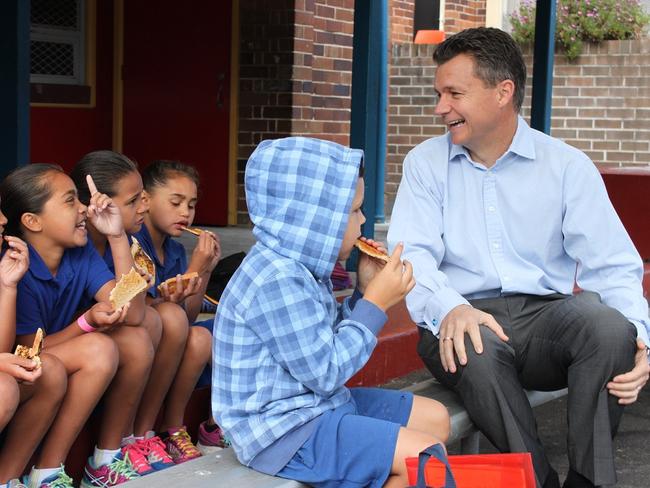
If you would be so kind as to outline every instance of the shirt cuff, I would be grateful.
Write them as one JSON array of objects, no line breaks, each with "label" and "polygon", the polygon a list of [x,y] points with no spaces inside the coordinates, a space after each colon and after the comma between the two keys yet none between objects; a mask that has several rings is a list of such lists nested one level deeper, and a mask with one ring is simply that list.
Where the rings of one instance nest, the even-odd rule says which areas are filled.
[{"label": "shirt cuff", "polygon": [[439,335],[439,328],[441,323],[449,312],[456,307],[464,304],[469,305],[469,303],[464,297],[454,290],[450,288],[443,288],[436,291],[433,297],[427,303],[424,316],[424,321],[429,327],[435,335]]},{"label": "shirt cuff", "polygon": [[371,302],[362,298],[356,304],[348,320],[358,322],[364,325],[376,336],[377,336],[387,321],[387,315],[381,309]]}]

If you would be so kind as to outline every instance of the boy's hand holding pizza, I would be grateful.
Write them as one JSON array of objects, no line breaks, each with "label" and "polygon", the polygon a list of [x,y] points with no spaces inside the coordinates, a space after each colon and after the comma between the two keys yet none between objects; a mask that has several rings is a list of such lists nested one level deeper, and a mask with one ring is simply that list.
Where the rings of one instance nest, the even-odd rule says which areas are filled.
[{"label": "boy's hand holding pizza", "polygon": [[217,235],[211,232],[205,230],[200,232],[197,243],[193,251],[188,267],[188,271],[195,271],[201,275],[205,275],[211,273],[216,266],[221,256],[221,252],[219,239]]},{"label": "boy's hand holding pizza", "polygon": [[[411,263],[407,261],[401,261],[401,255],[403,248],[403,244],[399,243],[396,247],[393,253],[387,263],[383,267],[366,285],[364,294],[364,298],[373,303],[385,312],[387,309],[401,301],[408,294],[415,285],[415,281],[413,277],[413,271]],[[362,263],[360,259],[360,268]]]},{"label": "boy's hand holding pizza", "polygon": [[195,272],[191,272],[183,275],[178,275],[165,281],[158,286],[158,291],[163,300],[181,304],[187,297],[194,295],[199,292],[202,284],[202,278]]},{"label": "boy's hand holding pizza", "polygon": [[35,382],[42,375],[42,368],[32,359],[28,359],[9,353],[0,353],[0,371],[10,375],[18,381],[30,384]]}]

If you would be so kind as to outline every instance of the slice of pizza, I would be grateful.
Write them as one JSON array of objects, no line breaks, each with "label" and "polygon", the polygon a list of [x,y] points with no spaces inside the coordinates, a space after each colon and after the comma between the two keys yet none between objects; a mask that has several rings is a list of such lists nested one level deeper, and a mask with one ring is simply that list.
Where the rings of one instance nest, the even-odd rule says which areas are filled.
[{"label": "slice of pizza", "polygon": [[373,246],[357,238],[355,245],[360,251],[369,256],[378,259],[388,262],[391,258],[385,253],[380,251]]},{"label": "slice of pizza", "polygon": [[32,348],[22,345],[17,345],[16,349],[14,354],[21,357],[34,360],[37,364],[36,368],[39,368],[41,366],[41,362],[40,355],[42,350],[43,344],[43,338],[44,336],[42,328],[38,328],[34,340]]},{"label": "slice of pizza", "polygon": [[203,231],[202,230],[198,228],[186,227],[181,227],[181,229],[192,234],[196,236],[200,236]]},{"label": "slice of pizza", "polygon": [[126,275],[123,274],[111,292],[109,298],[109,300],[114,310],[122,307],[131,301],[137,295],[148,288],[147,282],[133,267]]},{"label": "slice of pizza", "polygon": [[[162,288],[165,283],[169,293],[174,294],[176,290],[176,276],[168,279],[161,283],[157,288],[159,292],[162,292]],[[191,278],[198,277],[198,272],[192,272],[181,275],[181,278],[183,289],[187,286]]]},{"label": "slice of pizza", "polygon": [[153,259],[145,252],[136,238],[132,237],[131,253],[135,264],[141,270],[146,272],[153,277],[155,277],[155,265]]}]

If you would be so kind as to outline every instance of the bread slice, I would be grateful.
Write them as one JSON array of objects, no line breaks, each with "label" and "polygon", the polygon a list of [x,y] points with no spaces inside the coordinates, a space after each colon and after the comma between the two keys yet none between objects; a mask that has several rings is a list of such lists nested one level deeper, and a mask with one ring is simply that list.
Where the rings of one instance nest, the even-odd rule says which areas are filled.
[{"label": "bread slice", "polygon": [[148,285],[146,280],[133,268],[125,276],[124,273],[111,292],[109,298],[109,300],[114,310],[122,307],[131,301],[136,296],[143,291],[147,289]]},{"label": "bread slice", "polygon": [[134,260],[135,266],[143,271],[147,272],[151,276],[155,277],[155,265],[153,259],[145,252],[136,238],[132,237],[131,253]]},{"label": "bread slice", "polygon": [[38,328],[34,340],[32,348],[22,345],[17,345],[16,349],[14,354],[21,357],[34,360],[37,364],[36,368],[40,368],[41,364],[40,354],[42,350],[43,344],[43,338],[44,336],[42,328]]},{"label": "bread slice", "polygon": [[[161,283],[157,288],[159,292],[162,292],[162,286],[167,283],[167,288],[169,293],[171,294],[175,293],[176,289],[176,276],[168,279]],[[187,286],[191,278],[198,277],[198,272],[192,272],[181,275],[182,285],[184,289]]]},{"label": "bread slice", "polygon": [[362,252],[374,258],[382,260],[386,262],[390,261],[390,257],[386,254],[378,250],[371,245],[359,239],[358,238],[354,245]]}]

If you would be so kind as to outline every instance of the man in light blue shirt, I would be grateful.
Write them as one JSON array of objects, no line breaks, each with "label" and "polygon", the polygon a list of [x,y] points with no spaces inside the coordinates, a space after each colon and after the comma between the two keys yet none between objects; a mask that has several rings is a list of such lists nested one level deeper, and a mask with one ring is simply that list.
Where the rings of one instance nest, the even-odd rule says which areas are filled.
[{"label": "man in light blue shirt", "polygon": [[[407,297],[408,310],[420,327],[419,355],[437,379],[459,393],[473,420],[500,451],[532,452],[539,487],[560,487],[558,475],[548,463],[524,389],[553,390],[568,387],[569,453],[570,470],[563,487],[589,487],[616,483],[612,443],[625,404],[633,403],[648,379],[648,305],[642,294],[642,262],[611,204],[599,172],[587,156],[575,148],[530,128],[519,114],[524,95],[526,68],[519,48],[509,35],[497,29],[477,28],[457,33],[439,46],[433,56],[438,65],[434,86],[439,98],[435,113],[447,124],[448,134],[420,143],[405,157],[403,177],[392,214],[388,240],[392,248],[399,240],[405,243],[404,257],[413,264],[417,285]],[[573,296],[574,282],[586,291]]]}]

